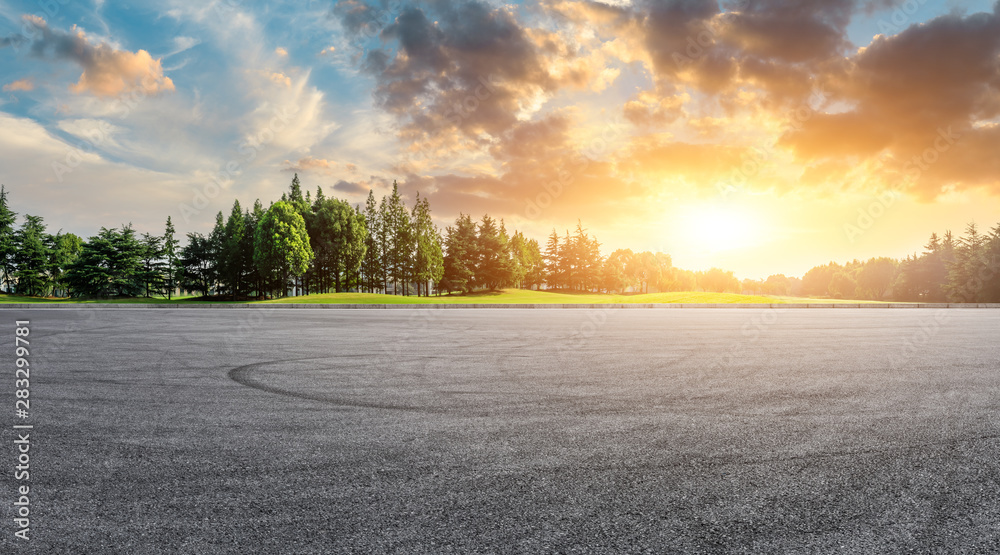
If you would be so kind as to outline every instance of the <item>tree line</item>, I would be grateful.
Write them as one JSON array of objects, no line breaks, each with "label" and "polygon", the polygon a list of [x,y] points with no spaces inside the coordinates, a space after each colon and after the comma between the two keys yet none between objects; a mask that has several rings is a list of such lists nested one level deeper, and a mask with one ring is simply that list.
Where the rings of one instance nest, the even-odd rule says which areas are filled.
[{"label": "tree line", "polygon": [[162,235],[136,232],[130,224],[100,231],[85,241],[71,233],[48,234],[42,218],[26,214],[20,227],[15,227],[17,216],[8,206],[6,189],[0,186],[0,275],[5,291],[32,296],[105,297],[171,297],[177,290],[224,299],[248,299],[303,294],[354,291],[408,295],[423,295],[507,288],[552,289],[614,293],[700,290],[718,292],[936,302],[1000,302],[1000,224],[987,235],[971,223],[961,239],[933,234],[922,252],[900,260],[882,257],[840,264],[834,262],[813,268],[800,280],[777,274],[762,280],[738,280],[732,272],[717,268],[694,272],[674,267],[669,254],[618,249],[602,257],[601,243],[578,222],[574,231],[552,232],[543,246],[486,214],[477,222],[464,213],[442,231],[433,223],[428,199],[418,194],[412,207],[407,207],[394,181],[392,192],[378,201],[371,190],[363,208],[325,195],[321,187],[304,194],[297,173],[282,198],[265,209],[258,199],[250,210],[235,201],[228,216],[219,211],[211,233],[187,233],[183,247],[169,216]]},{"label": "tree line", "polygon": [[913,302],[1000,302],[1000,224],[987,233],[982,233],[975,223],[969,223],[962,237],[956,239],[949,230],[942,236],[932,233],[922,252],[912,254],[901,260],[883,257],[873,258],[864,262],[856,260],[842,265],[834,262],[812,268],[804,276],[801,283],[802,295]]}]

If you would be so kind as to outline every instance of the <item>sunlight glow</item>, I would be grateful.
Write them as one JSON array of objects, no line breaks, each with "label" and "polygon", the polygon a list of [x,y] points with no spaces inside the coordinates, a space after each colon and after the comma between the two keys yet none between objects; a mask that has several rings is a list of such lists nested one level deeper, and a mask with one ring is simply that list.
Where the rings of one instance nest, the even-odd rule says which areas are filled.
[{"label": "sunlight glow", "polygon": [[744,207],[733,205],[711,205],[692,206],[685,209],[680,219],[680,231],[692,247],[704,252],[723,252],[753,245],[761,237],[760,224],[756,216]]}]

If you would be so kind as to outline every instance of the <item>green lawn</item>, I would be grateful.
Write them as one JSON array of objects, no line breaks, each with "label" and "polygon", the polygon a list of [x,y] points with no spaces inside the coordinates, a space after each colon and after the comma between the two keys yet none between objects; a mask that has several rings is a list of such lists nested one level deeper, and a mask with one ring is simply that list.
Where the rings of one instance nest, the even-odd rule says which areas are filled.
[{"label": "green lawn", "polygon": [[192,296],[173,297],[169,302],[165,297],[139,298],[95,299],[60,298],[52,297],[32,297],[4,294],[0,293],[0,304],[29,303],[65,303],[84,304],[101,303],[124,304],[150,304],[188,302],[192,301],[196,298]]},{"label": "green lawn", "polygon": [[785,301],[771,297],[716,293],[687,292],[619,295],[577,292],[573,293],[511,289],[492,292],[481,292],[465,295],[458,294],[427,297],[408,297],[376,294],[356,293],[322,294],[271,300],[264,303],[319,303],[342,304],[572,304],[591,303],[595,304],[656,303],[780,303]]},{"label": "green lawn", "polygon": [[[251,303],[334,304],[582,304],[624,304],[647,303],[672,304],[678,303],[697,304],[734,304],[835,303],[870,303],[874,301],[743,295],[727,293],[681,292],[640,294],[603,294],[599,293],[538,291],[514,289],[507,289],[502,291],[482,292],[427,297],[401,296],[359,293],[318,294],[261,301],[251,301]],[[19,303],[130,303],[222,303],[228,301],[199,300],[194,297],[175,297],[169,301],[163,297],[96,300],[86,300],[66,298],[42,298],[0,294],[0,304]]]}]

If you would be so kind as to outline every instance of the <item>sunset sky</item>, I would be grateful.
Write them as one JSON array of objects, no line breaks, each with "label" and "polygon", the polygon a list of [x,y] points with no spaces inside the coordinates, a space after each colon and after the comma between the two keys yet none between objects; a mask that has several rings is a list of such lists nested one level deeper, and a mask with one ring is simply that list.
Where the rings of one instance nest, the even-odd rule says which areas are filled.
[{"label": "sunset sky", "polygon": [[439,226],[451,224],[460,212],[493,216],[543,242],[554,226],[562,234],[579,220],[603,243],[604,255],[617,248],[668,252],[678,267],[695,270],[719,266],[753,279],[779,272],[798,277],[815,264],[884,255],[900,257],[921,249],[931,231],[960,230],[971,220],[988,229],[1000,222],[1000,11],[993,1],[908,0],[560,1],[341,1],[267,2],[180,0],[149,2],[4,1],[0,3],[0,176],[15,211],[43,216],[52,233],[60,228],[88,238],[100,228],[132,222],[138,230],[160,233],[169,214],[181,232],[209,230],[217,211],[278,199],[296,171],[305,187],[362,204],[371,187],[380,198],[396,179],[406,197],[428,196]]}]

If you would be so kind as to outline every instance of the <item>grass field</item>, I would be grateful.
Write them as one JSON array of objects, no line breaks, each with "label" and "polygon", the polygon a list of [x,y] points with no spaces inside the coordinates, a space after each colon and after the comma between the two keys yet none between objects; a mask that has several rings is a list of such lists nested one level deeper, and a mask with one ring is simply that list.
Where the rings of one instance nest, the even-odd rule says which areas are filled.
[{"label": "grass field", "polygon": [[190,296],[173,297],[169,302],[165,297],[137,298],[93,299],[63,298],[53,297],[33,297],[4,294],[0,293],[0,304],[37,303],[37,304],[54,303],[92,304],[100,303],[123,304],[138,304],[185,303],[195,301],[196,297]]},{"label": "grass field", "polygon": [[[794,303],[872,303],[872,301],[745,295],[728,293],[682,292],[640,294],[610,294],[579,292],[537,291],[514,289],[500,291],[482,292],[426,297],[402,296],[360,293],[319,294],[250,302],[266,304],[447,304],[654,304],[771,304]],[[25,303],[104,303],[127,304],[137,303],[148,304],[177,303],[184,304],[207,302],[194,297],[175,297],[169,301],[165,298],[131,298],[98,300],[63,298],[42,298],[0,294],[0,304]],[[207,299],[209,303],[220,303],[227,302]]]},{"label": "grass field", "polygon": [[784,301],[771,297],[718,293],[684,292],[622,295],[576,292],[572,293],[510,289],[499,291],[425,297],[409,297],[360,293],[347,293],[312,295],[264,301],[268,303],[392,304],[570,304],[679,303],[779,303]]}]

